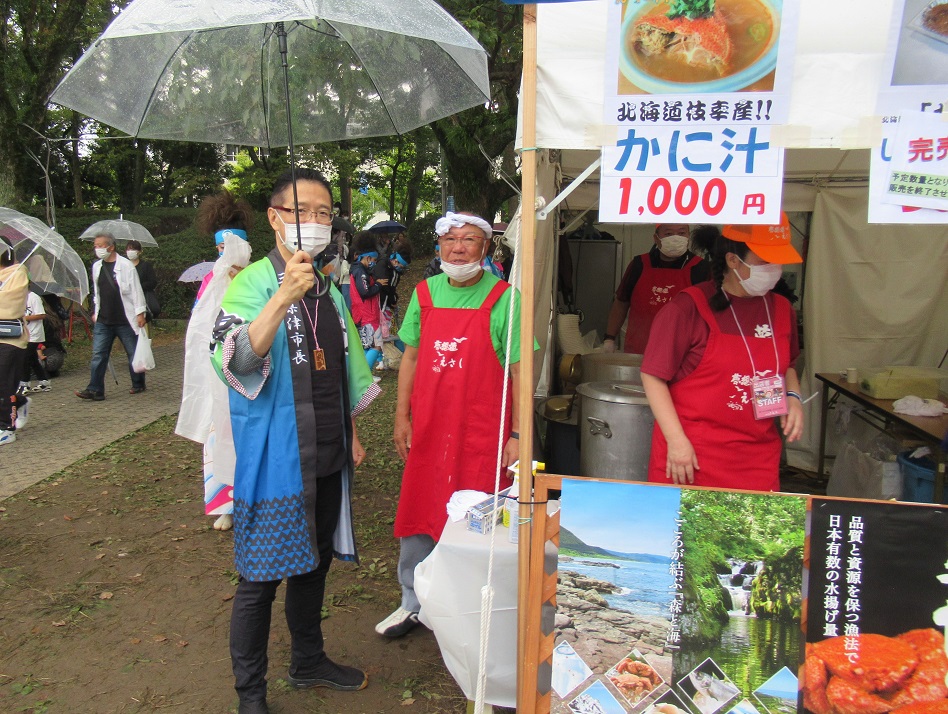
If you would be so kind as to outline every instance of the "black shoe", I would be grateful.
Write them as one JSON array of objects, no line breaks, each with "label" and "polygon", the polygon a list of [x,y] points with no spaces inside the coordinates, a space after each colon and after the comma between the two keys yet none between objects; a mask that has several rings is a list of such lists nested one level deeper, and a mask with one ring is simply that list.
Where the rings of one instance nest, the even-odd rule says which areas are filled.
[{"label": "black shoe", "polygon": [[341,691],[356,691],[366,688],[368,680],[366,674],[357,668],[336,664],[327,658],[318,668],[314,675],[308,676],[294,676],[288,673],[287,680],[291,687],[298,689],[303,689],[317,687],[326,687]]},{"label": "black shoe", "polygon": [[104,394],[91,391],[87,389],[85,390],[75,392],[76,396],[82,399],[87,400],[101,401],[105,399]]},{"label": "black shoe", "polygon": [[146,387],[144,386],[133,386],[129,391],[130,394],[137,394],[146,391]]},{"label": "black shoe", "polygon": [[237,714],[271,714],[265,699],[250,702],[240,701],[238,707]]}]

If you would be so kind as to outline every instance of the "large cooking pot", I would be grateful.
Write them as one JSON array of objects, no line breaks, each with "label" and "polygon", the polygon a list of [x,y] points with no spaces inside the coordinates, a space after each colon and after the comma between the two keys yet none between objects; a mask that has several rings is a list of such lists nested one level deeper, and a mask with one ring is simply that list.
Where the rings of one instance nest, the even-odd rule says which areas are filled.
[{"label": "large cooking pot", "polygon": [[580,472],[582,476],[646,482],[654,418],[642,386],[634,383],[609,381],[580,384],[576,389],[581,398],[579,419],[580,439]]},{"label": "large cooking pot", "polygon": [[580,370],[582,383],[595,382],[629,382],[641,385],[641,375],[640,371],[643,355],[620,353],[590,353],[581,356],[581,363]]},{"label": "large cooking pot", "polygon": [[543,453],[547,472],[564,475],[580,475],[580,460],[578,422],[578,402],[574,405],[575,395],[557,395],[543,399],[537,404],[536,411],[541,424],[546,424]]}]

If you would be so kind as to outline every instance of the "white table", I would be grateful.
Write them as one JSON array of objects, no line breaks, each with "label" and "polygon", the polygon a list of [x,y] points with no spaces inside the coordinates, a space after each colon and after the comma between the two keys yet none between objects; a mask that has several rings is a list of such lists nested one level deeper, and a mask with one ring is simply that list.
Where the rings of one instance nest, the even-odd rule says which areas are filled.
[{"label": "white table", "polygon": [[[487,580],[490,535],[482,535],[467,530],[464,520],[456,523],[448,521],[441,538],[434,550],[415,570],[415,590],[421,604],[420,620],[434,632],[446,666],[468,699],[474,700],[476,695],[481,619],[481,591]],[[518,546],[509,542],[508,529],[499,524],[494,539],[494,561],[492,582],[494,593],[487,657],[487,683],[485,701],[489,704],[506,707],[516,707],[517,643],[517,598]]]}]

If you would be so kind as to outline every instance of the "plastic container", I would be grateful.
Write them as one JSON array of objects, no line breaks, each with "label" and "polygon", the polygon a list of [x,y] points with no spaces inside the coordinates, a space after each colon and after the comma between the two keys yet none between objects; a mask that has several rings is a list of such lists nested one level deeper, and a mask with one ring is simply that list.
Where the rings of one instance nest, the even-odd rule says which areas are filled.
[{"label": "plastic container", "polygon": [[[903,477],[903,491],[902,500],[926,503],[932,503],[934,498],[935,462],[929,457],[913,458],[909,457],[912,452],[910,449],[899,454],[897,458]],[[942,503],[948,503],[945,498],[947,494],[943,494]]]}]

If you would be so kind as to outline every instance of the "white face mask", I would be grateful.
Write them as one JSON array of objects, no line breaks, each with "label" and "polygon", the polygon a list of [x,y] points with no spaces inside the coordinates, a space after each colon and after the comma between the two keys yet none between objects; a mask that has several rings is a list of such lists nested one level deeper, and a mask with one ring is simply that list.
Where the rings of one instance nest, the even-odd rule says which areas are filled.
[{"label": "white face mask", "polygon": [[95,254],[98,259],[103,260],[108,257],[110,251],[106,248],[95,248]]},{"label": "white face mask", "polygon": [[[314,257],[323,251],[331,241],[332,233],[332,224],[308,223],[300,223],[299,228],[301,245],[300,249]],[[284,227],[284,243],[288,250],[294,253],[297,249],[297,237],[296,224],[286,224],[281,216],[280,220]]]},{"label": "white face mask", "polygon": [[780,280],[783,270],[783,266],[779,264],[749,265],[741,259],[742,263],[750,269],[750,276],[745,280],[738,277],[741,287],[751,296],[762,296],[767,294],[776,284]]},{"label": "white face mask", "polygon": [[681,256],[687,251],[688,245],[688,237],[679,235],[671,235],[660,238],[660,252],[667,257],[672,258],[676,258]]},{"label": "white face mask", "polygon": [[441,267],[444,273],[450,278],[458,282],[464,282],[478,275],[483,269],[481,268],[480,261],[458,265],[442,260]]},{"label": "white face mask", "polygon": [[133,261],[138,259],[140,255],[140,251],[134,250],[128,250],[126,254],[128,259]]}]

